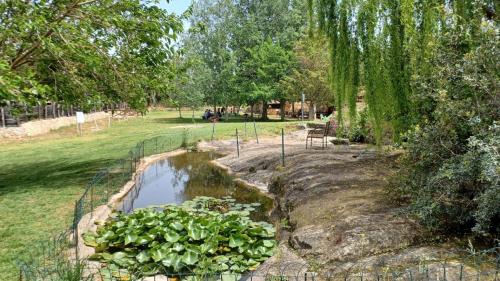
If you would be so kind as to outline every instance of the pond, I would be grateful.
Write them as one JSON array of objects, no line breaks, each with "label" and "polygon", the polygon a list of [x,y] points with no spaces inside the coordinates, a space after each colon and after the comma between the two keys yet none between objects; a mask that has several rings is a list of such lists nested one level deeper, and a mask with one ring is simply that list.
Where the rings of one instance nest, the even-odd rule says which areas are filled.
[{"label": "pond", "polygon": [[263,195],[258,191],[237,182],[223,170],[209,163],[211,161],[221,156],[213,152],[189,152],[183,154],[158,161],[147,168],[137,179],[135,186],[128,194],[122,204],[121,209],[123,212],[130,213],[135,209],[168,204],[179,204],[199,196],[205,196],[217,198],[221,198],[229,196],[235,199],[239,203],[252,203],[256,202],[261,204],[251,216],[252,220],[265,221],[269,221],[268,214],[273,206],[273,200]]}]

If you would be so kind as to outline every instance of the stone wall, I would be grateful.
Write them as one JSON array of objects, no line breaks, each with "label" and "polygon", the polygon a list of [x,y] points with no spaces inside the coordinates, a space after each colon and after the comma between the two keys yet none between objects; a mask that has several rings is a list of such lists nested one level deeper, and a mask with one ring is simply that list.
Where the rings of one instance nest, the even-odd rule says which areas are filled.
[{"label": "stone wall", "polygon": [[[23,123],[18,127],[14,127],[0,128],[0,138],[8,138],[13,139],[39,135],[44,134],[57,129],[68,126],[76,126],[76,119],[75,115],[70,117],[61,117],[53,119],[48,119],[32,121]],[[85,114],[85,122],[93,122],[94,120],[98,120],[108,118],[110,114],[103,112],[96,112],[98,113]]]}]

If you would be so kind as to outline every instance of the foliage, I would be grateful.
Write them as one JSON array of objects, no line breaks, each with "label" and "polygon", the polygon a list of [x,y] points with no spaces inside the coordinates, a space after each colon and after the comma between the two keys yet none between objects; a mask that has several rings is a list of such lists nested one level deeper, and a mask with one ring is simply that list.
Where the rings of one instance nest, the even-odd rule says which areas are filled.
[{"label": "foliage", "polygon": [[246,104],[253,105],[259,102],[267,103],[273,99],[284,100],[283,93],[277,85],[279,78],[290,71],[284,66],[290,62],[290,52],[301,31],[305,19],[301,12],[302,1],[296,0],[252,0],[248,1],[212,0],[201,0],[194,3],[191,19],[191,29],[182,42],[188,57],[195,57],[201,60],[211,78],[210,83],[203,83],[195,85],[200,91],[205,93],[205,101],[213,106],[222,105],[241,105]]},{"label": "foliage", "polygon": [[366,108],[360,112],[355,124],[351,124],[350,132],[349,133],[349,137],[350,141],[355,142],[361,142],[361,143],[369,141],[369,137],[370,135],[368,125],[368,114]]},{"label": "foliage", "polygon": [[254,210],[254,204],[236,204],[232,198],[218,199],[207,197],[198,197],[191,201],[187,201],[179,206],[165,206],[162,211],[154,208],[138,210],[129,215],[118,214],[104,225],[97,230],[97,234],[88,234],[84,236],[86,244],[95,248],[97,253],[92,257],[108,264],[114,264],[131,272],[138,271],[147,271],[149,275],[154,275],[164,268],[165,272],[175,273],[191,272],[199,274],[222,272],[242,273],[255,268],[263,261],[272,256],[275,245],[274,237],[275,231],[273,225],[263,222],[253,222],[249,217],[250,212]]},{"label": "foliage", "polygon": [[[329,105],[333,99],[333,95],[328,78],[328,73],[329,69],[328,64],[329,56],[328,51],[324,47],[327,43],[326,39],[318,36],[313,38],[309,37],[298,41],[294,49],[294,55],[298,65],[294,68],[292,72],[280,81],[281,86],[287,95],[287,99],[294,101],[300,100],[302,92],[306,95],[307,100],[314,105]],[[315,116],[310,114],[310,118]]]},{"label": "foliage", "polygon": [[157,1],[137,1],[133,0],[119,1],[92,1],[73,0],[69,1],[0,1],[0,21],[3,27],[0,34],[0,103],[15,102],[32,104],[48,101],[56,101],[62,104],[71,104],[84,108],[125,101],[135,108],[143,111],[149,98],[165,90],[164,83],[169,73],[169,57],[173,52],[170,43],[182,29],[180,18],[156,6]]},{"label": "foliage", "polygon": [[247,100],[252,101],[261,101],[264,105],[263,119],[267,119],[267,102],[273,99],[284,100],[284,96],[279,83],[290,71],[292,62],[289,53],[279,45],[275,44],[269,39],[249,50],[249,58],[242,64],[240,72],[241,77],[249,83],[248,88],[248,95]]},{"label": "foliage", "polygon": [[415,104],[421,104],[420,116],[424,121],[408,134],[407,154],[403,160],[400,181],[396,182],[395,192],[410,201],[412,213],[419,217],[424,224],[435,230],[457,233],[472,231],[477,234],[496,237],[500,234],[499,178],[499,169],[500,157],[498,151],[500,142],[498,81],[500,77],[498,69],[500,55],[497,41],[498,28],[488,25],[484,25],[474,48],[462,48],[465,41],[464,34],[459,30],[449,30],[441,39],[437,54],[431,62],[435,66],[427,74],[416,79],[417,87],[422,89],[415,97]]},{"label": "foliage", "polygon": [[461,49],[475,47],[480,39],[482,21],[493,21],[496,7],[494,1],[489,0],[479,1],[472,0],[458,1],[433,1],[409,0],[399,1],[379,0],[357,1],[352,0],[332,1],[317,0],[308,2],[310,17],[315,17],[317,21],[310,20],[311,29],[316,29],[316,25],[320,32],[329,38],[331,58],[331,68],[330,72],[334,89],[339,122],[343,124],[343,107],[348,106],[351,120],[356,117],[356,97],[358,93],[358,87],[362,86],[370,117],[374,125],[374,132],[379,143],[382,139],[384,123],[388,121],[392,123],[395,141],[402,141],[401,136],[409,129],[420,121],[420,104],[414,104],[413,97],[423,90],[413,83],[416,78],[428,75],[435,68],[430,62],[434,55],[441,36],[451,29],[459,30],[464,34]]}]

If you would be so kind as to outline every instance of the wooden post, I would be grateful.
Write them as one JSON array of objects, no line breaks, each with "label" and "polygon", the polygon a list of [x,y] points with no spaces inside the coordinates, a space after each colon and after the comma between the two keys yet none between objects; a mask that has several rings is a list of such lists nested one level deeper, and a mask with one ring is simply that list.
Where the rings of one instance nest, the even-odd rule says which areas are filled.
[{"label": "wooden post", "polygon": [[256,126],[255,119],[253,119],[254,129],[255,136],[256,138],[257,144],[259,144],[259,142]]},{"label": "wooden post", "polygon": [[215,121],[213,121],[212,133],[211,140],[212,142],[214,140],[215,128]]},{"label": "wooden post", "polygon": [[5,112],[4,107],[0,107],[0,113],[2,120],[2,127],[5,128],[6,126],[5,116]]},{"label": "wooden post", "polygon": [[237,153],[238,159],[240,155],[239,145],[239,142],[238,129],[236,129],[236,139]]},{"label": "wooden post", "polygon": [[27,123],[29,121],[28,110],[28,106],[26,103],[24,106],[25,115],[25,119]]},{"label": "wooden post", "polygon": [[282,166],[285,167],[285,156],[284,141],[284,130],[282,127],[281,131],[282,139]]}]

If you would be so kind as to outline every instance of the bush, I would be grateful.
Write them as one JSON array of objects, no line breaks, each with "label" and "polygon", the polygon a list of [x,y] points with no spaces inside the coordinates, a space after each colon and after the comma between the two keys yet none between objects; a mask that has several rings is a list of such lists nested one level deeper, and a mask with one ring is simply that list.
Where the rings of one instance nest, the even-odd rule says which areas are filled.
[{"label": "bush", "polygon": [[350,135],[349,138],[351,142],[357,142],[362,143],[367,141],[369,133],[368,124],[368,114],[367,107],[360,112],[355,124],[351,127]]},{"label": "bush", "polygon": [[421,123],[408,133],[407,153],[402,160],[399,176],[393,183],[391,193],[410,203],[410,211],[431,229],[455,234],[469,232],[492,238],[497,237],[500,232],[500,216],[499,159],[498,148],[500,143],[499,116],[500,101],[497,84],[500,79],[498,68],[500,55],[496,39],[497,33],[496,29],[489,30],[485,28],[478,46],[461,54],[458,50],[464,45],[459,35],[451,33],[444,36],[440,49],[432,63],[433,67],[428,76],[416,77],[414,99]]}]

